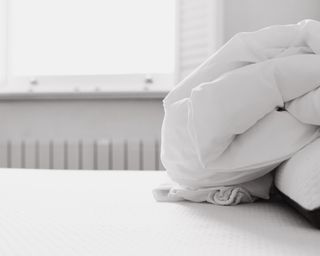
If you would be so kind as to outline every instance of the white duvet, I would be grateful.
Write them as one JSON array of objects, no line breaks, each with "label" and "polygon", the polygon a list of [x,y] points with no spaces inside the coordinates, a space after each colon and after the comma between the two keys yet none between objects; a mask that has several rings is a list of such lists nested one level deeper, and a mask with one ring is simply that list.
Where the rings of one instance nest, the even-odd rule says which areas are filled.
[{"label": "white duvet", "polygon": [[[258,197],[267,198],[271,182],[269,173],[282,162],[319,136],[320,110],[320,22],[306,20],[295,25],[275,26],[251,33],[241,33],[232,38],[228,43],[170,92],[164,101],[165,116],[162,131],[162,162],[174,183],[164,190],[160,188],[155,190],[155,196],[159,201],[187,199],[193,201],[206,201],[219,204],[234,204],[251,201]],[[243,194],[229,192],[222,202],[209,199],[213,191],[221,192],[222,199],[227,190],[239,191]],[[247,185],[263,180],[264,193]]]}]

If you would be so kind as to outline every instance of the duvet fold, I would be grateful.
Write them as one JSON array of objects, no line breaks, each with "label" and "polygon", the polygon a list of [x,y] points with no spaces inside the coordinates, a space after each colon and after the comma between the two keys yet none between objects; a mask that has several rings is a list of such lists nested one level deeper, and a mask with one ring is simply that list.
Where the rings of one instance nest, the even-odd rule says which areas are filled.
[{"label": "duvet fold", "polygon": [[[320,110],[320,22],[306,20],[294,25],[274,26],[250,33],[241,33],[232,38],[229,42],[192,73],[170,92],[164,101],[165,116],[162,128],[162,141],[161,160],[174,184],[164,189],[160,187],[154,191],[155,198],[161,201],[188,200],[197,202],[204,201],[221,205],[232,205],[245,202],[251,202],[258,198],[266,198],[272,181],[264,178],[276,167],[319,136]],[[260,184],[248,188],[245,184]],[[260,187],[264,189],[264,196],[259,191]]]}]

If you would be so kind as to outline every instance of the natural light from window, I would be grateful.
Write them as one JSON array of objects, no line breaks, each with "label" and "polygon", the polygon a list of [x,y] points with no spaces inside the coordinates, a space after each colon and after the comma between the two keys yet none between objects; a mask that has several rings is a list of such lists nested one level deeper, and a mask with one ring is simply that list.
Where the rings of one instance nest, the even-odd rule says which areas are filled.
[{"label": "natural light from window", "polygon": [[174,73],[174,57],[175,1],[171,0],[10,0],[9,13],[9,71],[11,76],[57,76],[80,75],[132,74],[161,73]]}]

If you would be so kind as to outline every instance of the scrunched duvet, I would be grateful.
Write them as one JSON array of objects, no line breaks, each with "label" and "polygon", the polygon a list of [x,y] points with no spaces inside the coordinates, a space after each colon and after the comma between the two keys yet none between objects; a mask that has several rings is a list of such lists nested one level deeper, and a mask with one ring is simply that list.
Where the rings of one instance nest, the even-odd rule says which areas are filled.
[{"label": "scrunched duvet", "polygon": [[[319,136],[320,110],[320,22],[306,20],[294,25],[274,26],[254,32],[237,34],[217,52],[172,90],[164,100],[165,115],[162,130],[162,143],[161,158],[168,174],[174,183],[165,192],[155,189],[154,194],[159,201],[183,200],[216,202],[207,198],[215,191],[230,191],[230,189],[241,191],[246,197],[235,194],[233,202],[231,197],[225,198],[231,204],[250,202],[257,197],[267,198],[271,180],[264,178],[277,166]],[[260,184],[258,189],[251,189],[246,185],[256,181]],[[260,194],[262,185],[266,193]],[[196,194],[201,194],[201,200]],[[226,204],[220,201],[216,204]],[[261,180],[268,180],[261,184]]]}]

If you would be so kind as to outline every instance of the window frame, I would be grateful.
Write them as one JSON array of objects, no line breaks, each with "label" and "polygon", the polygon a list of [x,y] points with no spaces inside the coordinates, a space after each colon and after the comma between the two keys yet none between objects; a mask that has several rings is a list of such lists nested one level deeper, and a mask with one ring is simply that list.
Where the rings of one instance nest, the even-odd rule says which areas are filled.
[{"label": "window frame", "polygon": [[33,76],[9,77],[7,81],[7,86],[13,90],[20,90],[37,92],[38,91],[62,91],[64,90],[76,92],[89,92],[96,91],[94,92],[107,91],[151,91],[167,91],[171,89],[174,81],[173,74],[167,74],[136,74],[114,75],[77,75],[55,76]]}]

